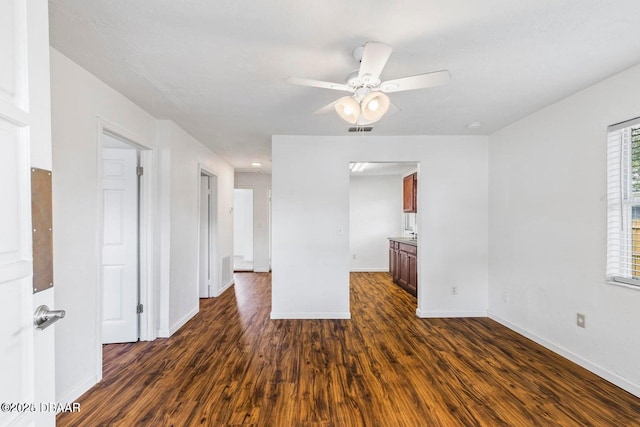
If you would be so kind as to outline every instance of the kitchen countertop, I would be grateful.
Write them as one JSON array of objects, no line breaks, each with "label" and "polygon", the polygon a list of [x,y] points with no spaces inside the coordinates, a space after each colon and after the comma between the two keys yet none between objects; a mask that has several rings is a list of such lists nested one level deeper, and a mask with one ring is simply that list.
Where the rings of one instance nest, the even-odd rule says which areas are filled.
[{"label": "kitchen countertop", "polygon": [[415,239],[407,237],[389,237],[388,240],[390,240],[415,246],[417,247],[417,239]]}]

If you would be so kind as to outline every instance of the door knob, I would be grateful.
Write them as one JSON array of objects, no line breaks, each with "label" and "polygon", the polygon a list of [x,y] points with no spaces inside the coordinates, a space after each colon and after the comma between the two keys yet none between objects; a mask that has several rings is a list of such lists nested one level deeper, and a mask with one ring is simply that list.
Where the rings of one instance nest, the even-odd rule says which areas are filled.
[{"label": "door knob", "polygon": [[49,310],[49,307],[45,305],[40,305],[36,310],[34,314],[34,325],[39,329],[44,329],[51,325],[57,321],[65,317],[65,310]]}]

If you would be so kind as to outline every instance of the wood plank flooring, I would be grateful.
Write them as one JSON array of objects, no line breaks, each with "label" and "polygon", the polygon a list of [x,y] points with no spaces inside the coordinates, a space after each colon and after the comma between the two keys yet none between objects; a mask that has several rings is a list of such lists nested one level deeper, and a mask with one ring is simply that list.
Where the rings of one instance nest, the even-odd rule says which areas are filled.
[{"label": "wood plank flooring", "polygon": [[487,318],[459,319],[420,319],[415,317],[416,299],[392,283],[387,273],[352,273],[351,278],[351,320],[270,320],[270,273],[238,273],[235,286],[217,299],[201,300],[201,312],[171,338],[131,344],[107,345],[104,351],[104,380],[80,398],[81,412],[58,415],[58,426],[284,426],[640,426],[640,399]]}]

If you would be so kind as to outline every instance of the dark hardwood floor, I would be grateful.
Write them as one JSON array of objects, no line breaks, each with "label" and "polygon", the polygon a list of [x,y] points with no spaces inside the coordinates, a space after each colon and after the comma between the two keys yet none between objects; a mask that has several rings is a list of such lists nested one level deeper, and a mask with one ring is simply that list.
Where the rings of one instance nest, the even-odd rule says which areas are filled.
[{"label": "dark hardwood floor", "polygon": [[81,412],[60,414],[57,419],[59,426],[240,426],[576,426],[640,426],[640,399],[487,318],[445,319],[420,319],[415,317],[416,298],[392,284],[387,273],[352,273],[351,278],[352,320],[270,320],[270,273],[241,273],[236,275],[236,286],[218,298],[201,300],[201,312],[170,339],[104,346],[104,380],[80,398]]}]

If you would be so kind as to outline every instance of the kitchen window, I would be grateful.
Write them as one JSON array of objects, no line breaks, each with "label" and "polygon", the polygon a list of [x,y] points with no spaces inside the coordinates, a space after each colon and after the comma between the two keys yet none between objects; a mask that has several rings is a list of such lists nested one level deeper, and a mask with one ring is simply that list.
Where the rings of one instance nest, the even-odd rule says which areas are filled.
[{"label": "kitchen window", "polygon": [[404,231],[408,233],[415,233],[416,231],[416,214],[414,213],[404,213]]},{"label": "kitchen window", "polygon": [[607,282],[612,283],[640,287],[640,117],[629,121],[613,125],[608,128],[607,152]]}]

